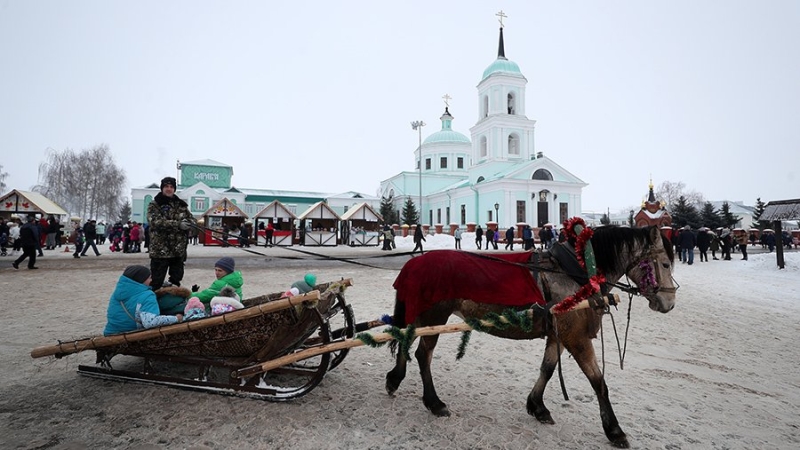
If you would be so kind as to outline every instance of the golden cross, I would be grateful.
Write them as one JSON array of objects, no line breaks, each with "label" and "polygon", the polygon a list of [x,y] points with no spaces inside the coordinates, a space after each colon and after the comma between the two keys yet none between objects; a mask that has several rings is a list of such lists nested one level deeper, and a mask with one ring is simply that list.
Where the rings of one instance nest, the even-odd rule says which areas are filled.
[{"label": "golden cross", "polygon": [[508,17],[507,16],[502,10],[500,12],[495,15],[499,17],[499,21],[502,28],[503,26],[503,19]]},{"label": "golden cross", "polygon": [[452,98],[449,94],[445,94],[442,98],[444,100],[446,107],[449,107],[449,100],[453,99]]}]

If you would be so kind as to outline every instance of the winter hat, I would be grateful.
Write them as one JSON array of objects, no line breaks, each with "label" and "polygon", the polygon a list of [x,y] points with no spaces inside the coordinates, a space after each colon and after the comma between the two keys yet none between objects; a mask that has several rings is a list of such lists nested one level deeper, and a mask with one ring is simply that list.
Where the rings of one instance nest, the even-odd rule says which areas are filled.
[{"label": "winter hat", "polygon": [[316,284],[316,277],[315,275],[311,273],[307,273],[304,277],[304,281],[311,287],[313,288]]},{"label": "winter hat", "polygon": [[150,277],[151,273],[150,269],[144,266],[140,265],[133,265],[126,268],[123,273],[124,276],[132,280],[142,284]]},{"label": "winter hat", "polygon": [[163,189],[165,186],[170,185],[174,188],[177,189],[177,183],[175,178],[173,177],[166,177],[161,180],[160,189]]},{"label": "winter hat", "polygon": [[188,314],[190,310],[197,308],[201,309],[205,309],[205,307],[200,300],[196,297],[191,297],[193,298],[190,298],[184,310],[184,314]]},{"label": "winter hat", "polygon": [[222,257],[216,262],[214,267],[218,267],[224,270],[228,273],[232,273],[235,268],[235,262],[233,258],[229,257]]},{"label": "winter hat", "polygon": [[293,287],[287,291],[283,294],[283,297],[290,297],[299,296],[300,294],[299,289],[295,287]]}]

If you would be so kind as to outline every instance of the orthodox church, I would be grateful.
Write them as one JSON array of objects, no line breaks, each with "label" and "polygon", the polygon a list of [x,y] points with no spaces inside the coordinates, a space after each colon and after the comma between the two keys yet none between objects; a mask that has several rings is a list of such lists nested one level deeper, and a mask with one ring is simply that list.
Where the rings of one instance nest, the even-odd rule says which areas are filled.
[{"label": "orthodox church", "polygon": [[441,117],[441,130],[429,135],[414,153],[417,171],[404,171],[380,183],[379,196],[390,200],[396,210],[401,211],[407,199],[411,199],[421,213],[421,223],[431,225],[451,225],[470,226],[489,224],[503,228],[527,224],[533,227],[540,227],[549,222],[556,224],[581,213],[581,191],[587,184],[535,148],[535,121],[526,116],[526,79],[516,63],[505,57],[503,27],[501,23],[497,58],[485,70],[477,87],[478,121],[469,129],[471,138],[453,129],[454,118],[447,105]]}]

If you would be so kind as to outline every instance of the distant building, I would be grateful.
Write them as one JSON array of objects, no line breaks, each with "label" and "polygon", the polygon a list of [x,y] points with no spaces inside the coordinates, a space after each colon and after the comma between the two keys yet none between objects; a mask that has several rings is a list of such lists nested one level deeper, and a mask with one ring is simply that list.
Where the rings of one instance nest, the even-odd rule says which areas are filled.
[{"label": "distant building", "polygon": [[[233,167],[216,161],[206,159],[179,163],[178,167],[179,173],[177,195],[187,203],[192,213],[199,218],[215,203],[224,198],[228,199],[250,217],[258,213],[274,200],[281,201],[295,216],[303,213],[306,209],[320,201],[326,202],[337,214],[341,215],[351,207],[365,202],[375,209],[380,207],[380,198],[352,191],[338,194],[315,192],[251,188],[237,188],[232,185]],[[146,213],[148,205],[160,191],[159,182],[147,186],[132,189],[132,210],[131,219],[141,223],[147,223]]]},{"label": "distant building", "polygon": [[548,222],[558,223],[580,214],[582,190],[587,184],[551,159],[536,151],[534,139],[535,121],[527,118],[525,89],[527,82],[517,64],[505,58],[503,32],[501,25],[497,59],[486,68],[478,85],[478,122],[470,129],[471,139],[452,128],[454,118],[446,106],[441,118],[441,129],[427,137],[414,154],[418,171],[404,171],[381,182],[380,195],[391,200],[394,208],[401,212],[407,199],[411,199],[421,213],[421,223],[431,225],[498,223],[503,228],[525,223],[537,228]]},{"label": "distant building", "polygon": [[652,180],[649,185],[649,192],[646,200],[642,202],[641,209],[634,215],[634,223],[636,227],[658,226],[659,228],[663,226],[672,226],[672,217],[666,208],[666,204],[663,200],[659,201],[655,197]]}]

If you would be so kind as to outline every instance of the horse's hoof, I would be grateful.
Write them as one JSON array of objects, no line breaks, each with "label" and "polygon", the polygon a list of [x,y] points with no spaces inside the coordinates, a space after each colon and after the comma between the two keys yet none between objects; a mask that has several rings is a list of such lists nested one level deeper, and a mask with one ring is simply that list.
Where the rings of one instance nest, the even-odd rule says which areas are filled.
[{"label": "horse's hoof", "polygon": [[540,422],[544,424],[556,424],[552,417],[549,411],[546,407],[542,406],[537,408],[533,404],[529,402],[527,406],[527,410],[528,414],[533,416]]},{"label": "horse's hoof", "polygon": [[433,409],[431,409],[431,411],[435,416],[440,417],[449,417],[451,414],[449,410],[446,406],[442,406],[444,407]]},{"label": "horse's hoof", "polygon": [[612,441],[612,445],[613,445],[617,448],[630,448],[630,445],[626,437],[624,437],[621,439],[616,441]]},{"label": "horse's hoof", "polygon": [[449,410],[444,402],[438,401],[435,405],[430,406],[426,405],[429,410],[437,417],[448,417],[451,415]]}]

